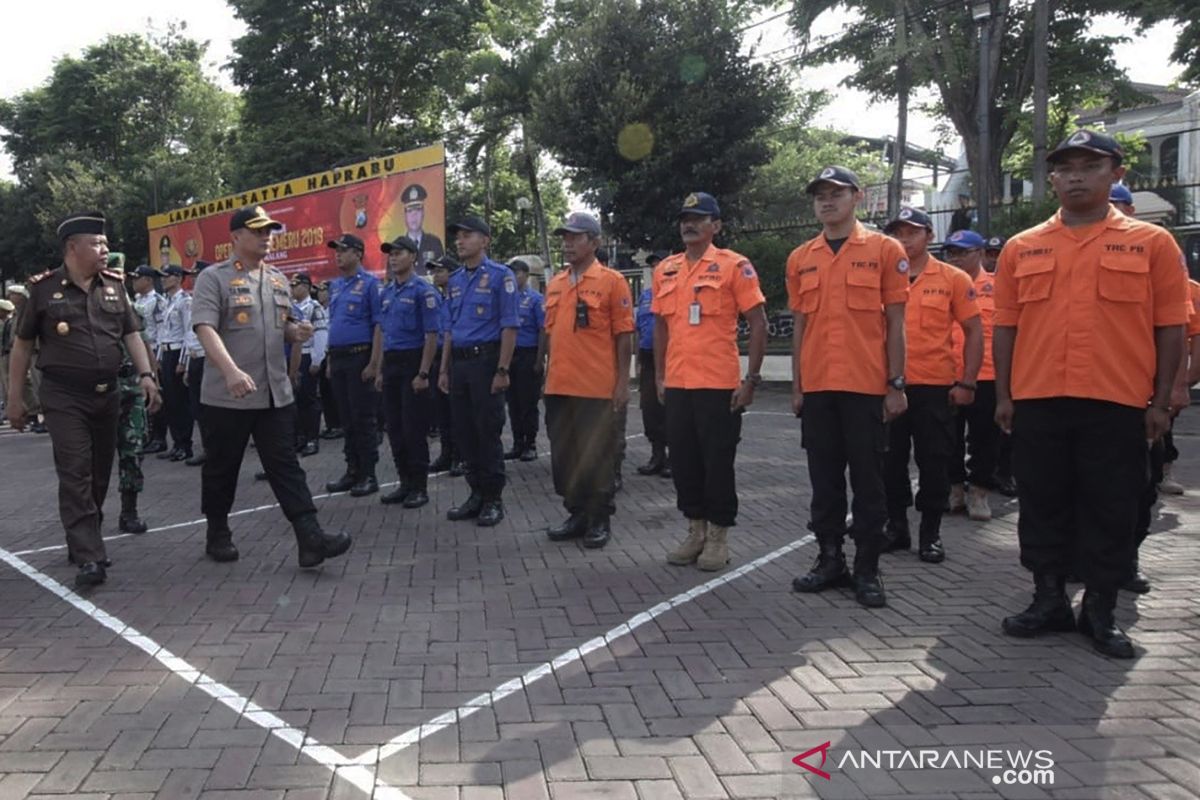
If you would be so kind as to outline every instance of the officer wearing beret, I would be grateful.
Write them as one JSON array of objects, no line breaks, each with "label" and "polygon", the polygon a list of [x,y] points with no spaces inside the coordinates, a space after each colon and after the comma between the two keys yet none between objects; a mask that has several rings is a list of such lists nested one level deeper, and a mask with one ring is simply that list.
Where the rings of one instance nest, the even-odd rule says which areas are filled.
[{"label": "officer wearing beret", "polygon": [[202,511],[207,519],[206,554],[215,561],[226,562],[239,558],[227,519],[234,500],[240,467],[249,440],[252,435],[273,493],[296,534],[301,568],[314,567],[345,552],[352,543],[347,533],[328,534],[323,531],[294,446],[295,409],[284,350],[285,342],[302,343],[312,336],[312,324],[292,321],[288,282],[281,272],[265,263],[272,231],[283,227],[258,206],[241,208],[231,216],[232,258],[203,270],[197,278],[191,321],[207,356],[201,393],[208,451],[202,474]]},{"label": "officer wearing beret", "polygon": [[428,266],[445,255],[442,241],[436,236],[423,230],[424,220],[424,207],[428,192],[422,185],[413,183],[407,187],[402,194],[405,210],[406,235],[418,248],[415,266],[416,275],[426,276]]},{"label": "officer wearing beret", "polygon": [[490,226],[480,217],[469,216],[450,228],[463,267],[452,274],[449,284],[449,328],[446,334],[439,388],[451,394],[455,441],[465,463],[467,481],[472,491],[467,501],[447,513],[449,520],[477,519],[479,527],[495,526],[503,519],[502,493],[506,482],[501,435],[505,421],[504,392],[509,388],[509,374],[519,322],[515,276],[509,268],[489,259],[486,252],[491,236]]},{"label": "officer wearing beret", "polygon": [[101,533],[102,508],[112,470],[120,410],[118,375],[126,348],[135,365],[148,407],[154,410],[161,400],[140,334],[137,316],[124,290],[122,274],[106,270],[108,252],[104,215],[97,210],[68,215],[58,226],[57,235],[63,249],[63,266],[31,278],[31,293],[18,321],[11,357],[8,414],[14,429],[23,430],[27,420],[22,389],[34,342],[41,343],[37,362],[43,373],[42,402],[52,442],[59,481],[59,510],[66,533],[69,559],[80,566],[74,583],[81,588],[104,583],[108,561]]},{"label": "officer wearing beret", "polygon": [[433,284],[414,273],[417,244],[406,235],[380,246],[387,257],[391,281],[383,288],[379,326],[383,342],[384,358],[381,374],[376,380],[376,388],[383,391],[383,407],[393,459],[400,481],[397,489],[381,498],[383,504],[402,504],[406,508],[418,508],[428,503],[427,478],[429,463],[428,434],[432,409],[430,375],[440,327],[440,299]]},{"label": "officer wearing beret", "polygon": [[380,314],[380,281],[363,267],[364,242],[356,236],[344,233],[339,239],[328,242],[328,246],[336,251],[336,261],[341,277],[330,282],[329,337],[330,382],[345,431],[344,442],[346,470],[342,477],[325,485],[329,492],[349,491],[352,497],[362,497],[379,491],[375,471],[378,456],[378,434],[377,409],[379,400],[374,385],[382,355],[380,342],[376,332]]}]

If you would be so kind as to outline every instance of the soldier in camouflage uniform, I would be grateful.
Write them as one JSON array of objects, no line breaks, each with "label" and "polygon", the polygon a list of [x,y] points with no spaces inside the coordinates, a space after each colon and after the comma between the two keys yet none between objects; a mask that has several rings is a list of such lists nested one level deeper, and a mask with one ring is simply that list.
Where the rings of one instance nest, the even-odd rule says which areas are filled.
[{"label": "soldier in camouflage uniform", "polygon": [[[126,350],[119,374],[120,410],[117,448],[121,505],[119,520],[119,531],[138,534],[146,532],[147,526],[139,517],[137,505],[139,493],[143,490],[144,478],[141,465],[148,428],[148,420],[144,397],[137,371]],[[146,334],[146,322],[140,308],[133,306],[141,324],[142,336],[151,360],[155,361],[153,347]],[[124,272],[124,255],[120,253],[109,253],[109,268]],[[151,368],[157,375],[157,364],[151,363]]]}]

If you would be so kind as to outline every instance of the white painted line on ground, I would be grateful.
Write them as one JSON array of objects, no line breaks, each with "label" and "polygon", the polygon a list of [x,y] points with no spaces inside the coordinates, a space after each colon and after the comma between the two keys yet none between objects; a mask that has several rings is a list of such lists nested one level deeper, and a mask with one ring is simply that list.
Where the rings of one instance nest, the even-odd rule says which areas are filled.
[{"label": "white painted line on ground", "polygon": [[59,583],[10,552],[0,548],[0,559],[18,572],[156,660],[176,676],[204,692],[238,715],[265,729],[272,735],[376,800],[411,800],[402,791],[376,780],[374,771],[322,744],[301,730],[289,725],[282,719],[205,674],[140,632]]},{"label": "white painted line on ground", "polygon": [[628,634],[665,613],[733,581],[786,555],[815,540],[811,534],[781,547],[763,556],[660,603],[638,614],[607,632],[563,653],[551,661],[542,664],[484,694],[479,695],[467,701],[457,709],[442,714],[391,739],[388,743],[361,755],[354,762],[361,765],[373,765],[414,745],[426,738],[461,721],[548,676],[554,671],[580,660],[588,654]]},{"label": "white painted line on ground", "polygon": [[[205,523],[206,517],[193,520],[149,529],[143,534],[132,534],[126,533],[110,536],[103,539],[106,543],[130,537],[184,528]],[[235,517],[280,508],[279,503],[274,503],[241,510],[229,513],[228,517]],[[12,552],[13,556],[24,556],[67,549],[65,544]],[[348,491],[315,495],[311,498],[315,501],[347,495]],[[379,485],[381,490],[400,485],[398,480]],[[438,478],[448,475],[449,471],[444,471],[430,474],[429,478]],[[628,440],[643,437],[643,432],[624,437]],[[550,454],[547,452],[538,453],[538,459]]]}]

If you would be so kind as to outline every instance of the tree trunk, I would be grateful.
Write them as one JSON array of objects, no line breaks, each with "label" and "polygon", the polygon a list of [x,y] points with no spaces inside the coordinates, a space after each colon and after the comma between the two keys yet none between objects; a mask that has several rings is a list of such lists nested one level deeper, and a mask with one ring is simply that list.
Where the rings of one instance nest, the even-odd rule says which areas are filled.
[{"label": "tree trunk", "polygon": [[538,242],[544,267],[547,272],[552,271],[548,238],[547,222],[539,185],[536,162],[529,136],[527,132],[528,128],[527,119],[521,118],[522,149],[531,195],[537,230]]}]

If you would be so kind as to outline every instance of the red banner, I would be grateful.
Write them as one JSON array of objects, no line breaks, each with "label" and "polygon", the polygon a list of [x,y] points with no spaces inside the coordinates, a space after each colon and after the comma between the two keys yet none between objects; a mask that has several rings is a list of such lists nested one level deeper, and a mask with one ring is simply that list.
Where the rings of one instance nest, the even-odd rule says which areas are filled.
[{"label": "red banner", "polygon": [[286,273],[308,272],[315,282],[338,276],[333,251],[326,243],[344,234],[355,235],[365,242],[364,265],[381,276],[386,270],[386,259],[379,246],[403,234],[419,241],[418,273],[425,273],[425,262],[443,255],[445,216],[445,178],[444,149],[440,144],[384,157],[178,209],[147,218],[153,260],[161,267],[173,263],[191,269],[198,259],[216,263],[230,257],[229,217],[241,206],[260,205],[285,227],[273,235],[268,261]]}]

